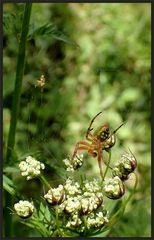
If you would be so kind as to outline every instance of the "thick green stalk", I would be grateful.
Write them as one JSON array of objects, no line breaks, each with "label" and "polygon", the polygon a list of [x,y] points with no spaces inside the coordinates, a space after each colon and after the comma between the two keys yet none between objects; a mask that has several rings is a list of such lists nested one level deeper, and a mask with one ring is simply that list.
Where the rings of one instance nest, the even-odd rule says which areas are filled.
[{"label": "thick green stalk", "polygon": [[29,26],[30,16],[32,3],[26,3],[24,12],[24,16],[22,25],[22,29],[21,36],[19,44],[18,58],[17,62],[16,77],[15,86],[13,98],[13,103],[11,115],[11,119],[9,132],[7,149],[6,158],[7,163],[9,163],[11,159],[11,157],[15,142],[15,134],[19,109],[20,97],[21,93],[22,81],[24,72],[25,54],[27,37]]},{"label": "thick green stalk", "polygon": [[[16,72],[16,76],[14,92],[13,97],[13,102],[11,114],[11,119],[7,146],[6,159],[5,163],[8,164],[11,162],[12,156],[13,151],[15,143],[15,134],[16,130],[17,120],[19,109],[20,97],[21,93],[22,81],[24,72],[25,58],[25,54],[27,38],[29,26],[30,18],[31,13],[32,3],[27,3],[25,4],[24,15],[22,25],[21,35],[19,45],[18,55]],[[12,196],[7,192],[5,192],[5,227],[5,237],[11,237],[12,235],[12,217],[8,208],[9,207],[13,208],[12,207]],[[8,176],[11,178],[11,175]]]}]

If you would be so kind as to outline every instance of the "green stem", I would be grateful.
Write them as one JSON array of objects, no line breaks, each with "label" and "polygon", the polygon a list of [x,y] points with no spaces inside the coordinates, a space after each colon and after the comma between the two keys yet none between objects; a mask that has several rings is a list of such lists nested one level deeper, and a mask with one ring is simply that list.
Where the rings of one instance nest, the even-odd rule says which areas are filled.
[{"label": "green stem", "polygon": [[9,132],[7,149],[6,158],[7,163],[9,163],[11,159],[12,152],[15,144],[15,134],[16,130],[17,120],[19,109],[20,97],[21,93],[22,81],[24,72],[25,60],[25,53],[26,47],[27,37],[29,26],[30,17],[31,11],[32,3],[26,3],[24,12],[24,16],[22,26],[21,35],[19,45],[18,57],[17,62],[16,76],[14,92],[13,98],[13,102],[11,114],[11,119]]},{"label": "green stem", "polygon": [[63,234],[60,229],[59,222],[58,208],[58,204],[55,209],[56,215],[56,226],[57,228],[55,232],[58,233],[58,237],[59,235],[62,236]]},{"label": "green stem", "polygon": [[58,212],[58,206],[56,206],[56,224],[58,231],[59,229],[59,225]]},{"label": "green stem", "polygon": [[43,175],[40,175],[39,178],[42,183],[50,189],[52,187],[50,185]]},{"label": "green stem", "polygon": [[109,148],[108,153],[109,151],[109,157],[106,169],[105,170],[104,177],[103,175],[102,183],[104,180],[110,165],[111,157],[111,150]]},{"label": "green stem", "polygon": [[[25,4],[24,15],[22,25],[21,35],[19,45],[18,55],[16,72],[16,76],[14,92],[13,97],[13,102],[11,114],[10,128],[9,131],[7,147],[6,158],[6,162],[8,165],[11,161],[15,143],[15,134],[16,130],[17,120],[19,109],[20,97],[21,93],[22,81],[24,72],[25,60],[25,56],[26,44],[29,26],[30,18],[31,13],[32,3],[27,3]],[[9,193],[5,191],[5,224],[4,228],[6,237],[11,237],[12,235],[12,217],[9,211],[8,207],[12,207],[12,197]],[[12,175],[11,174],[7,176],[9,176],[11,179]]]}]

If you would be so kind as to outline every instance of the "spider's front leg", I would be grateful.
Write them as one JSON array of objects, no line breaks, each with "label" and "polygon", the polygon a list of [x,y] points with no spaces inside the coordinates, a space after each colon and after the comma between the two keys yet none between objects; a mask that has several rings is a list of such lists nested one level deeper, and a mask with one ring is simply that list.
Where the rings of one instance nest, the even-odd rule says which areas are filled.
[{"label": "spider's front leg", "polygon": [[98,116],[99,115],[103,112],[99,112],[99,113],[95,115],[93,119],[91,121],[89,126],[87,130],[86,137],[87,140],[92,140],[93,138],[93,136],[90,132],[93,130],[92,125],[95,120]]},{"label": "spider's front leg", "polygon": [[75,157],[76,156],[78,151],[80,150],[84,150],[88,151],[90,147],[90,144],[85,141],[81,141],[77,142],[75,147],[74,152],[72,156],[71,161],[73,161]]}]

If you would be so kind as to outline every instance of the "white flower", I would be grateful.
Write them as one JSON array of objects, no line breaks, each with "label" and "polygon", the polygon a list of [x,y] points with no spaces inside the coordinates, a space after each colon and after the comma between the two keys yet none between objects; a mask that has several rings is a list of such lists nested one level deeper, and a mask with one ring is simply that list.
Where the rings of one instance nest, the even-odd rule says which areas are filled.
[{"label": "white flower", "polygon": [[65,194],[63,185],[60,185],[56,188],[52,188],[48,191],[46,195],[44,195],[44,197],[47,201],[49,203],[54,205],[55,204],[61,204],[65,197]]},{"label": "white flower", "polygon": [[106,196],[111,199],[116,199],[120,198],[124,195],[125,191],[125,187],[121,179],[117,176],[116,177],[110,178],[105,180],[104,183],[104,184],[103,188]]},{"label": "white flower", "polygon": [[27,180],[29,180],[37,176],[41,173],[41,169],[42,171],[45,167],[46,166],[42,163],[38,161],[34,158],[30,156],[28,156],[25,161],[21,161],[19,165],[19,166],[21,173],[22,176],[27,176]]},{"label": "white flower", "polygon": [[70,214],[75,212],[79,210],[80,206],[81,196],[79,195],[76,197],[70,197],[65,201],[65,205],[64,210],[66,213],[70,213]]},{"label": "white flower", "polygon": [[99,212],[95,214],[93,213],[91,213],[87,219],[87,227],[88,229],[93,228],[101,227],[102,226],[108,222],[109,221],[107,217],[103,215],[103,212]]},{"label": "white flower", "polygon": [[44,75],[41,75],[40,79],[38,80],[37,81],[37,86],[42,87],[46,84],[45,83],[46,80]]},{"label": "white flower", "polygon": [[73,215],[69,221],[67,222],[66,227],[69,228],[74,227],[72,228],[77,227],[79,227],[80,226],[82,222],[77,213],[73,214]]},{"label": "white flower", "polygon": [[65,191],[66,189],[67,194],[72,195],[80,194],[81,193],[80,184],[79,186],[78,182],[76,182],[70,178],[69,177],[66,181],[65,185],[64,186]]},{"label": "white flower", "polygon": [[82,166],[83,162],[83,154],[78,155],[78,153],[73,160],[72,162],[71,159],[64,159],[63,161],[65,164],[67,168],[66,171],[74,172],[75,170]]},{"label": "white flower", "polygon": [[34,210],[34,206],[32,202],[20,200],[19,203],[14,204],[14,208],[17,214],[18,215],[23,218],[26,218],[31,216]]},{"label": "white flower", "polygon": [[125,180],[124,181],[128,179],[131,172],[132,173],[134,171],[137,166],[137,161],[134,155],[130,152],[131,153],[124,153],[121,157],[121,159],[117,162],[112,170],[112,175],[114,176],[118,176],[121,180]]},{"label": "white flower", "polygon": [[101,192],[101,187],[99,186],[101,186],[98,180],[95,179],[92,181],[85,180],[83,184],[83,189],[86,193],[87,192],[91,193],[94,192],[92,193]]},{"label": "white flower", "polygon": [[81,214],[87,214],[95,210],[102,204],[103,200],[102,196],[100,196],[100,199],[98,196],[93,193],[93,195],[91,192],[91,197],[86,197],[88,198],[83,197],[81,201]]},{"label": "white flower", "polygon": [[66,171],[70,172],[74,172],[74,169],[69,159],[64,159],[63,161],[67,168]]}]

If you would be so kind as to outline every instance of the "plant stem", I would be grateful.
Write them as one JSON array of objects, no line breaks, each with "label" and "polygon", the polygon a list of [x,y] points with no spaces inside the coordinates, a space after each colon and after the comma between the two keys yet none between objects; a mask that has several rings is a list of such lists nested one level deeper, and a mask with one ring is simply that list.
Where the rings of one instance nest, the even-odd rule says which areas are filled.
[{"label": "plant stem", "polygon": [[57,229],[59,229],[59,225],[58,214],[58,208],[57,205],[55,211],[56,209],[56,223]]},{"label": "plant stem", "polygon": [[[19,45],[18,56],[17,61],[16,76],[14,92],[13,97],[13,102],[11,114],[10,128],[9,131],[7,147],[6,158],[6,163],[9,165],[12,159],[12,156],[15,143],[15,134],[16,130],[17,120],[19,109],[21,91],[23,75],[24,73],[25,60],[25,56],[26,44],[29,26],[30,18],[31,13],[32,3],[27,3],[25,4],[24,15],[22,25],[21,35]],[[8,207],[12,207],[12,197],[9,193],[5,191],[5,230],[5,237],[11,237],[12,235],[12,217],[9,211]],[[12,176],[11,174],[7,175],[11,178]]]},{"label": "plant stem", "polygon": [[25,54],[27,37],[29,25],[31,9],[32,3],[26,3],[24,12],[24,16],[22,26],[22,30],[19,45],[18,57],[17,62],[16,76],[14,92],[13,98],[13,102],[11,114],[11,119],[9,132],[7,149],[6,158],[7,163],[9,163],[11,159],[12,152],[15,144],[15,134],[16,130],[17,120],[19,109],[20,97],[21,93],[22,81],[24,72],[25,58]]},{"label": "plant stem", "polygon": [[42,183],[43,184],[45,184],[50,190],[51,186],[50,185],[43,175],[40,175],[39,178]]},{"label": "plant stem", "polygon": [[106,175],[109,168],[111,157],[111,150],[109,149],[108,153],[109,151],[109,157],[106,169],[105,170],[105,171],[102,182],[104,181]]},{"label": "plant stem", "polygon": [[58,235],[60,234],[60,236],[63,235],[63,234],[60,229],[59,223],[59,219],[58,208],[58,204],[55,209],[56,215],[56,224],[57,230],[55,231],[59,234]]}]

